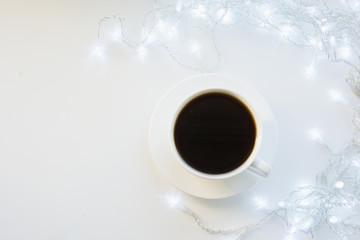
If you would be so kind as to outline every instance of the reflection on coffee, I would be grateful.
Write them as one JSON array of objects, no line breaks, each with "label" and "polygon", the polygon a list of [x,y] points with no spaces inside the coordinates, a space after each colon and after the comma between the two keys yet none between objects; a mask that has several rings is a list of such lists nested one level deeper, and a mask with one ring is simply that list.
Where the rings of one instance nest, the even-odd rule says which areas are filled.
[{"label": "reflection on coffee", "polygon": [[256,136],[256,128],[254,118],[246,105],[236,98],[228,94],[217,92],[211,92],[196,97],[186,104],[181,110],[176,120],[174,128],[174,139],[177,150],[184,161],[193,168],[201,172],[209,174],[221,174],[229,172],[239,167],[247,160],[253,149]]}]

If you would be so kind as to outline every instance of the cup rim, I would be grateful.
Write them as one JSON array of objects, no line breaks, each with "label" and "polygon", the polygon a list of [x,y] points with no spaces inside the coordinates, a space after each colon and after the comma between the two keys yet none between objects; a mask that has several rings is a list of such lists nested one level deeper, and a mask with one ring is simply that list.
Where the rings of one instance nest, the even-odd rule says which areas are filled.
[{"label": "cup rim", "polygon": [[[172,151],[177,161],[187,170],[193,174],[203,178],[217,180],[221,180],[225,179],[230,178],[242,172],[248,168],[255,160],[261,146],[263,129],[262,123],[253,104],[247,100],[245,95],[252,94],[248,92],[241,94],[226,88],[218,87],[210,87],[208,88],[202,89],[192,93],[185,97],[181,103],[176,109],[176,110],[171,118],[169,134],[171,151]],[[175,144],[174,134],[174,130],[177,117],[181,111],[190,101],[199,96],[203,95],[209,93],[222,93],[227,94],[237,99],[246,105],[246,106],[251,113],[256,127],[256,135],[253,149],[248,157],[245,162],[238,167],[228,172],[219,174],[213,174],[205,173],[193,168],[187,163],[183,160],[178,151]]]}]

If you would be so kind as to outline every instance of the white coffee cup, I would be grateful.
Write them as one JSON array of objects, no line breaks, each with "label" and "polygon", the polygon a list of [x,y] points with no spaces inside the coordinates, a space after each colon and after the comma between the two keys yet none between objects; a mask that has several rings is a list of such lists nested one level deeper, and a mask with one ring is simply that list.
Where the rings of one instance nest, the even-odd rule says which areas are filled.
[{"label": "white coffee cup", "polygon": [[[244,191],[257,183],[271,172],[271,163],[275,155],[277,147],[278,134],[275,119],[269,106],[261,94],[248,84],[240,79],[217,74],[203,74],[184,79],[172,87],[160,98],[151,118],[149,128],[149,149],[152,157],[158,169],[174,186],[187,193],[198,197],[210,199],[217,199],[229,197]],[[194,169],[182,159],[175,144],[174,135],[174,128],[178,115],[187,103],[198,96],[209,92],[213,92],[229,94],[245,104],[253,117],[257,132],[252,151],[244,163],[230,171],[222,172],[219,174],[211,174]]]},{"label": "white coffee cup", "polygon": [[[179,163],[188,171],[200,177],[210,179],[225,179],[230,178],[246,170],[249,170],[265,178],[271,171],[271,166],[267,163],[257,157],[261,145],[263,133],[263,129],[262,122],[257,112],[256,106],[252,102],[248,100],[248,96],[252,94],[252,92],[248,91],[241,93],[234,92],[226,88],[216,87],[218,88],[211,87],[207,88],[204,86],[205,88],[190,95],[190,96],[185,97],[180,106],[176,106],[176,111],[174,112],[168,132],[169,132],[169,139],[172,153]],[[199,170],[192,167],[182,158],[178,151],[176,147],[174,136],[174,131],[176,120],[179,114],[186,105],[195,98],[208,93],[219,93],[229,95],[235,98],[244,105],[245,105],[251,114],[255,125],[256,131],[255,139],[252,150],[249,156],[244,160],[239,159],[239,161],[244,161],[241,165],[234,169],[228,172],[219,174],[211,174],[199,171]]]}]

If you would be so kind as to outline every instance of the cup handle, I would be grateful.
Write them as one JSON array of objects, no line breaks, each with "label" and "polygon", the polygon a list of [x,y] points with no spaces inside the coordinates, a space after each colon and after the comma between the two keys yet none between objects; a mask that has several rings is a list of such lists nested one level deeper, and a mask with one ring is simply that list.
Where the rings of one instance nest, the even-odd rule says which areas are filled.
[{"label": "cup handle", "polygon": [[248,169],[253,172],[263,177],[265,177],[270,173],[272,169],[270,165],[264,161],[257,159],[255,159],[255,160]]}]

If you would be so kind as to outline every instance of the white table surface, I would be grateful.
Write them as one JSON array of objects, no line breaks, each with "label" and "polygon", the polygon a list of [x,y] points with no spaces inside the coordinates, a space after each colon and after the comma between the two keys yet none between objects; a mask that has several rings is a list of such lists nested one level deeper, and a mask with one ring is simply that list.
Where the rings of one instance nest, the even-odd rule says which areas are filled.
[{"label": "white table surface", "polygon": [[[0,240],[11,240],[140,239],[231,239],[225,237],[213,236],[202,231],[191,218],[167,206],[165,196],[178,192],[157,170],[151,158],[147,145],[147,133],[150,117],[159,99],[171,86],[185,78],[197,74],[177,66],[160,46],[150,49],[144,61],[140,61],[133,52],[120,44],[107,44],[105,55],[102,59],[91,57],[91,51],[96,41],[98,20],[105,16],[117,13],[127,18],[129,34],[136,40],[144,14],[152,8],[152,0],[64,1],[17,1],[3,0],[0,4],[0,210]],[[229,228],[258,221],[267,212],[257,208],[252,199],[258,196],[265,199],[271,209],[297,186],[314,183],[316,174],[327,166],[327,156],[324,150],[310,139],[308,131],[315,127],[322,131],[324,139],[336,150],[352,136],[351,111],[330,99],[329,90],[334,89],[355,100],[343,77],[349,69],[344,65],[331,63],[321,53],[316,64],[316,76],[306,80],[304,70],[311,62],[313,55],[311,51],[288,45],[278,34],[242,25],[242,27],[222,30],[219,47],[223,55],[223,60],[217,72],[241,79],[256,88],[268,102],[274,113],[279,129],[279,144],[272,174],[250,190],[229,199],[208,200],[182,195],[184,203],[199,214],[207,225],[216,228]],[[283,239],[286,231],[285,223],[275,218],[260,229],[249,234],[245,239]],[[315,235],[316,239],[338,239],[325,227]],[[300,234],[296,239],[311,239]]]}]

